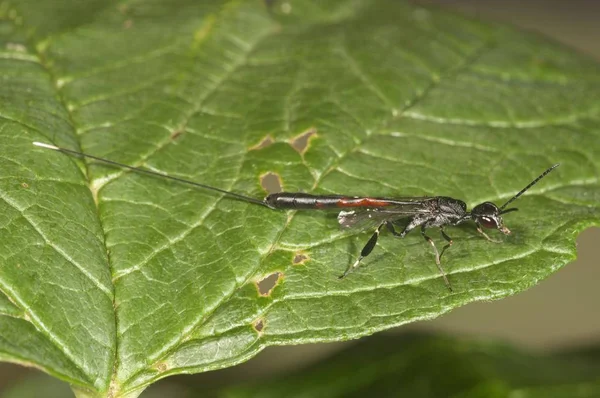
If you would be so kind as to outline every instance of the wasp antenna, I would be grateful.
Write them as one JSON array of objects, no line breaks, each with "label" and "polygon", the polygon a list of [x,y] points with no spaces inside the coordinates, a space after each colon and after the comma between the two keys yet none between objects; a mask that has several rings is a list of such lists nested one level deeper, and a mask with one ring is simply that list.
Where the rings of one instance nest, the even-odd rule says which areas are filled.
[{"label": "wasp antenna", "polygon": [[194,186],[213,191],[247,202],[261,205],[266,207],[270,207],[266,202],[233,192],[211,186],[180,178],[138,167],[132,166],[114,161],[108,159],[85,153],[40,142],[33,142],[33,145],[40,147],[57,151],[68,154],[92,159],[118,167],[128,169],[140,173],[161,177]]},{"label": "wasp antenna", "polygon": [[41,147],[58,151],[60,151],[60,148],[56,146],[50,145],[45,143],[37,142],[33,142],[32,144],[36,146]]},{"label": "wasp antenna", "polygon": [[500,210],[504,209],[506,206],[515,200],[519,197],[534,185],[540,180],[553,170],[561,164],[555,164],[549,168],[545,171],[519,192],[513,197],[500,207]]}]

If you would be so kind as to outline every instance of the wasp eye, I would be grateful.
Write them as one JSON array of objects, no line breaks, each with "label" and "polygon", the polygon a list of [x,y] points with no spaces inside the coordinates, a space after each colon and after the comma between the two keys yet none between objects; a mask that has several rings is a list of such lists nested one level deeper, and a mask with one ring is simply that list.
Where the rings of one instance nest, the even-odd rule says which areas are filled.
[{"label": "wasp eye", "polygon": [[489,217],[483,216],[484,217],[480,217],[479,221],[484,227],[489,229],[496,228],[498,227],[497,223],[495,219]]}]

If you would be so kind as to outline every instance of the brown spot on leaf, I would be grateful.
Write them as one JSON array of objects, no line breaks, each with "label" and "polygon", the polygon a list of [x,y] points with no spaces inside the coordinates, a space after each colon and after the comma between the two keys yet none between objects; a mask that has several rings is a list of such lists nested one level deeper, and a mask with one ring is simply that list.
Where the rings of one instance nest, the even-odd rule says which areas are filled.
[{"label": "brown spot on leaf", "polygon": [[253,328],[259,333],[261,333],[264,328],[264,323],[263,319],[257,319],[253,324]]},{"label": "brown spot on leaf", "polygon": [[293,264],[296,265],[301,265],[305,263],[309,258],[307,254],[302,252],[296,252],[293,259]]},{"label": "brown spot on leaf", "polygon": [[158,362],[155,366],[155,367],[158,371],[162,373],[168,370],[168,365],[164,362]]},{"label": "brown spot on leaf", "polygon": [[317,129],[313,127],[306,131],[295,137],[290,141],[290,145],[299,153],[304,154],[308,148],[310,143],[310,140],[317,135]]},{"label": "brown spot on leaf", "polygon": [[24,181],[21,185],[22,187],[27,189],[28,187],[29,189],[29,185],[25,182]]},{"label": "brown spot on leaf", "polygon": [[170,136],[170,139],[173,140],[177,139],[184,131],[180,129],[173,131]]},{"label": "brown spot on leaf", "polygon": [[275,272],[260,280],[260,281],[256,282],[256,286],[258,291],[261,296],[269,296],[274,288],[276,286],[283,275],[281,272]]},{"label": "brown spot on leaf", "polygon": [[282,185],[281,180],[279,175],[275,173],[270,172],[261,176],[261,185],[266,192],[270,194],[273,193],[277,193],[282,191]]},{"label": "brown spot on leaf", "polygon": [[132,27],[133,25],[133,21],[132,19],[128,19],[124,21],[123,26],[126,29],[128,29]]},{"label": "brown spot on leaf", "polygon": [[269,135],[267,135],[257,144],[253,146],[250,147],[249,150],[259,150],[269,146],[274,143],[274,139]]}]

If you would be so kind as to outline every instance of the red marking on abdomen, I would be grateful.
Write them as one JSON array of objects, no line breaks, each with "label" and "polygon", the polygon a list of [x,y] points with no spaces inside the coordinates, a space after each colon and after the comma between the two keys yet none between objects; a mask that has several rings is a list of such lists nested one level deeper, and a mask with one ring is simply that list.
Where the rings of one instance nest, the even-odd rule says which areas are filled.
[{"label": "red marking on abdomen", "polygon": [[337,203],[337,207],[384,207],[392,204],[388,201],[379,199],[369,198],[347,198],[341,199]]}]

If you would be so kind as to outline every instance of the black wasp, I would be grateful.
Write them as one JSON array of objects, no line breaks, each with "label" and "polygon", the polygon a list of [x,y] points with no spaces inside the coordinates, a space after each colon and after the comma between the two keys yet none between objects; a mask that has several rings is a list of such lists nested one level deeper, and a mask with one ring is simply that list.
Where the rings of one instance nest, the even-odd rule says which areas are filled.
[{"label": "black wasp", "polygon": [[[395,236],[402,238],[412,230],[419,227],[422,236],[433,248],[435,255],[435,261],[448,289],[453,290],[441,265],[441,258],[445,251],[452,245],[453,241],[444,230],[444,226],[455,226],[471,220],[475,223],[477,232],[489,241],[496,242],[485,233],[482,228],[496,229],[506,235],[512,233],[503,223],[503,215],[519,209],[506,207],[559,165],[555,163],[500,207],[491,202],[481,203],[468,212],[465,201],[443,196],[429,197],[401,197],[393,198],[334,195],[315,195],[303,193],[286,192],[270,194],[263,201],[207,185],[124,164],[76,151],[42,143],[34,142],[36,146],[84,157],[143,173],[159,176],[224,194],[247,202],[261,205],[273,209],[322,210],[341,210],[338,216],[339,225],[344,228],[361,228],[376,227],[375,231],[361,251],[360,256],[339,278],[343,278],[358,267],[361,261],[370,254],[376,245],[381,230],[385,227]],[[448,242],[439,253],[432,239],[426,234],[426,228],[439,227],[442,237]],[[396,231],[395,226],[405,225],[400,232]]]}]

